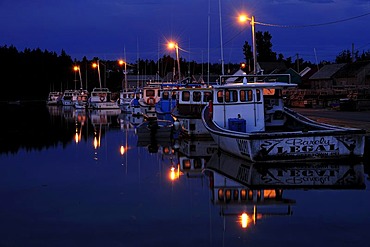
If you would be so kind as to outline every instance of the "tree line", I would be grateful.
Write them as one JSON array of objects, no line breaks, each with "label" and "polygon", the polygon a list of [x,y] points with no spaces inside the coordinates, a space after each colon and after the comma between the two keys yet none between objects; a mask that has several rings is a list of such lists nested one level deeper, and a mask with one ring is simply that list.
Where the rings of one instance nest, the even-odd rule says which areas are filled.
[{"label": "tree line", "polygon": [[[8,46],[0,46],[0,80],[2,89],[1,92],[0,101],[29,100],[46,100],[47,96],[50,91],[63,91],[67,89],[77,89],[82,88],[90,91],[95,87],[100,87],[98,73],[91,65],[99,59],[97,56],[90,60],[85,57],[80,61],[74,60],[63,49],[60,54],[46,50],[25,48],[22,52],[12,45]],[[318,66],[308,61],[305,61],[301,58],[293,60],[292,56],[285,58],[283,54],[278,54],[272,50],[272,35],[268,32],[262,32],[258,31],[256,35],[257,61],[270,62],[280,61],[285,63],[286,67],[291,68],[296,68],[297,63],[302,67],[300,68]],[[127,69],[129,74],[138,75],[158,75],[162,78],[172,71],[175,64],[175,59],[168,55],[164,55],[158,61],[138,59],[135,64],[127,64]],[[123,67],[119,65],[117,61],[111,61],[100,61],[101,81],[103,87],[107,87],[114,92],[116,92],[122,89],[122,81],[124,78]],[[208,66],[210,75],[220,75],[222,72],[221,64],[215,63],[209,65],[205,63],[198,63],[195,61],[187,61],[183,58],[179,58],[182,75],[188,77],[195,75],[199,75],[208,76]],[[349,63],[353,61],[357,61],[370,60],[370,51],[361,54],[357,51],[354,53],[346,50],[340,52],[335,59],[335,63]],[[247,68],[253,68],[253,57],[251,45],[246,41],[241,50],[244,55],[245,61],[239,61],[247,63]],[[228,63],[224,65],[226,73],[232,73],[240,68],[240,62],[236,63]],[[74,65],[79,66],[81,74],[81,79],[80,81],[79,73],[73,70]],[[323,61],[319,64],[326,64],[331,62]]]}]

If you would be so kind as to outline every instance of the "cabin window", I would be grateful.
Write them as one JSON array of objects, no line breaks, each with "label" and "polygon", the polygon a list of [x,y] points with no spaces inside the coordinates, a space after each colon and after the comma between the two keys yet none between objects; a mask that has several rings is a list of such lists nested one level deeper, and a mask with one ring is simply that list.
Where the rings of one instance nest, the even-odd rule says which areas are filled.
[{"label": "cabin window", "polygon": [[247,100],[249,101],[253,101],[253,91],[251,90],[247,90]]},{"label": "cabin window", "polygon": [[238,201],[239,197],[239,191],[236,189],[234,189],[233,192],[233,199],[234,201]]},{"label": "cabin window", "polygon": [[222,103],[223,103],[224,99],[223,101],[223,91],[221,90],[220,89],[217,93],[217,102]]},{"label": "cabin window", "polygon": [[163,92],[162,97],[162,99],[167,100],[169,99],[169,92],[165,91],[167,92]]},{"label": "cabin window", "polygon": [[200,102],[201,100],[201,92],[193,92],[193,101],[196,102]]},{"label": "cabin window", "polygon": [[235,90],[226,90],[225,93],[225,101],[228,102],[236,102],[237,100],[237,91]]},{"label": "cabin window", "polygon": [[177,97],[176,92],[172,92],[172,99],[176,99]]},{"label": "cabin window", "polygon": [[240,198],[242,201],[246,201],[247,197],[247,193],[246,189],[241,189],[240,194]]},{"label": "cabin window", "polygon": [[218,200],[220,201],[224,201],[224,191],[221,187],[218,191]]},{"label": "cabin window", "polygon": [[182,100],[185,101],[190,101],[190,92],[189,91],[185,91],[183,92],[182,93]]},{"label": "cabin window", "polygon": [[261,91],[258,89],[256,89],[256,101],[261,101]]},{"label": "cabin window", "polygon": [[202,167],[202,160],[199,158],[195,159],[194,160],[194,169],[201,169]]},{"label": "cabin window", "polygon": [[246,100],[246,94],[245,90],[240,90],[240,100],[241,102],[245,102]]},{"label": "cabin window", "polygon": [[240,101],[243,102],[249,101],[253,101],[253,91],[251,90],[241,90],[240,93]]},{"label": "cabin window", "polygon": [[155,91],[153,90],[146,90],[146,96],[149,97],[154,97],[155,95]]},{"label": "cabin window", "polygon": [[232,198],[232,193],[231,189],[226,189],[225,192],[225,200],[226,202],[230,202]]},{"label": "cabin window", "polygon": [[212,93],[210,92],[204,92],[203,99],[204,102],[208,102],[208,101],[212,100]]},{"label": "cabin window", "polygon": [[185,159],[184,161],[183,159],[183,169],[190,169],[191,167],[191,161],[189,159]]}]

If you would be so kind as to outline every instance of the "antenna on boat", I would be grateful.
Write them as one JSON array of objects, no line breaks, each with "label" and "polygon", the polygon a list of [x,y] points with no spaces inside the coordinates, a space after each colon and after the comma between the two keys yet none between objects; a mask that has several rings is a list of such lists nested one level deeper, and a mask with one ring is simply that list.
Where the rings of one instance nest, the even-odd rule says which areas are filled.
[{"label": "antenna on boat", "polygon": [[207,71],[207,85],[209,85],[210,81],[210,0],[209,0],[208,7],[208,39],[207,44],[208,42],[208,47],[207,47],[208,49],[207,54],[208,52]]},{"label": "antenna on boat", "polygon": [[124,47],[124,57],[125,63],[124,68],[124,72],[125,88],[126,93],[128,89],[127,74],[127,59],[126,55],[125,46]]},{"label": "antenna on boat", "polygon": [[139,88],[139,73],[140,75],[139,68],[139,47],[138,36],[137,38],[137,88]]},{"label": "antenna on boat", "polygon": [[224,75],[224,61],[223,46],[222,27],[221,10],[221,0],[219,0],[219,18],[220,24],[219,22],[220,32],[220,39],[221,55],[221,61],[222,71],[222,75]]}]

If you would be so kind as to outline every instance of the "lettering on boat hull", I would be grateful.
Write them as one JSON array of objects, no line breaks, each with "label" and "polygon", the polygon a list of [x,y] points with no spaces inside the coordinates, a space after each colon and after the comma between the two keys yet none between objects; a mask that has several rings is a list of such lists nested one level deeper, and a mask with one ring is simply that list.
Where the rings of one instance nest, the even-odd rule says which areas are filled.
[{"label": "lettering on boat hull", "polygon": [[[256,157],[262,158],[271,157],[299,157],[303,158],[316,157],[323,157],[321,158],[345,155],[352,155],[361,144],[359,137],[343,136],[336,137],[334,136],[314,136],[312,137],[307,137],[285,138],[280,139],[258,140],[237,139],[237,144],[240,154],[249,156],[250,152]],[[250,148],[248,147],[250,142]]]}]

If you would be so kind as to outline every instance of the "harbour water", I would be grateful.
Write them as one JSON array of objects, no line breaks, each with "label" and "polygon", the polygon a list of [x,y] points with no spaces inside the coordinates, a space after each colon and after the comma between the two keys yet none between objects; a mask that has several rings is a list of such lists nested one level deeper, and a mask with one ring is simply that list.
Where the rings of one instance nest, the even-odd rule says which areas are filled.
[{"label": "harbour water", "polygon": [[370,205],[369,158],[359,162],[350,161],[311,163],[281,164],[277,166],[256,166],[218,152],[212,140],[163,139],[135,135],[135,127],[142,119],[129,117],[117,111],[77,111],[73,108],[49,107],[42,105],[13,105],[4,107],[1,123],[0,148],[0,246],[111,246],[323,246],[367,246],[369,242],[368,234],[370,227]]}]

